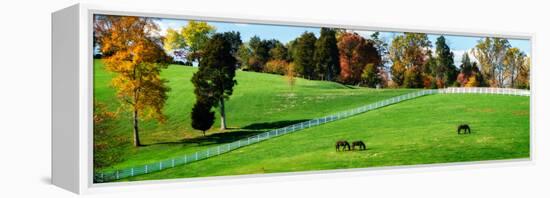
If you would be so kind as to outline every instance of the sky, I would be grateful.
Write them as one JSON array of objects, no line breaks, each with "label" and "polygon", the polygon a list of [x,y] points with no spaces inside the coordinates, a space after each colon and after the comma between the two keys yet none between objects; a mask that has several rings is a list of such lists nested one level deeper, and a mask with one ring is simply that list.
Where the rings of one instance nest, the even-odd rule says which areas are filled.
[{"label": "sky", "polygon": [[[248,42],[250,38],[256,35],[263,39],[276,39],[284,43],[286,43],[298,37],[305,31],[312,32],[319,38],[319,34],[320,28],[291,26],[270,25],[254,24],[228,23],[220,22],[207,22],[216,27],[216,32],[236,31],[240,32],[242,42]],[[453,52],[455,57],[454,60],[457,67],[460,65],[461,58],[464,53],[468,52],[472,60],[475,60],[470,51],[482,37],[448,35],[444,35],[447,43]],[[188,21],[179,19],[160,19],[157,22],[161,30],[160,34],[164,35],[167,29],[170,28],[178,30],[186,25]],[[516,47],[529,56],[531,52],[530,40],[508,39],[512,47]],[[390,45],[394,37],[403,33],[397,32],[388,32],[380,31],[380,37]],[[366,38],[371,37],[369,36],[377,30],[364,31],[364,30],[354,31]],[[428,34],[428,38],[434,48],[437,37],[442,36],[435,34]]]}]

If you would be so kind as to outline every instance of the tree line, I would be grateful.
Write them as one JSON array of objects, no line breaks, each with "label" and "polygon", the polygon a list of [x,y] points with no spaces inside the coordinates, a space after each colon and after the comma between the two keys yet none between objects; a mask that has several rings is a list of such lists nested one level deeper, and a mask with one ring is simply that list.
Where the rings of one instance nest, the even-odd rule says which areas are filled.
[{"label": "tree line", "polygon": [[[528,56],[518,48],[512,47],[507,39],[499,38],[486,38],[479,40],[477,45],[463,56],[460,65],[455,65],[454,54],[444,36],[437,37],[434,47],[426,34],[406,32],[393,38],[391,45],[380,38],[379,31],[366,38],[352,31],[332,28],[320,28],[319,39],[313,32],[305,32],[295,39],[285,44],[275,39],[264,40],[257,36],[252,37],[248,42],[243,42],[239,39],[234,39],[230,41],[236,50],[237,68],[247,71],[263,72],[300,77],[313,80],[333,81],[345,84],[369,87],[438,88],[453,86],[480,86],[528,88],[529,84],[530,61]],[[164,42],[165,49],[187,58],[187,64],[196,60],[200,55],[200,47],[185,47],[197,42],[197,38],[205,40],[215,32],[215,27],[211,26],[204,22],[198,22],[190,21],[188,25],[178,31],[169,29]],[[234,38],[240,38],[239,32],[231,32]],[[476,61],[472,61],[468,54],[472,54]]]}]

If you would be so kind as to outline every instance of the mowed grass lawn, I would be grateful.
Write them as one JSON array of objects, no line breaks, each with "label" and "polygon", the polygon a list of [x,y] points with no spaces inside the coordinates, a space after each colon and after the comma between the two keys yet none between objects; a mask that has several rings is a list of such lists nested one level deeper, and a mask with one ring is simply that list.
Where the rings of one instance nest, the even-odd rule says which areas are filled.
[{"label": "mowed grass lawn", "polygon": [[[426,96],[396,104],[349,118],[279,137],[238,149],[229,153],[193,163],[149,174],[124,179],[124,181],[212,176],[318,170],[436,163],[521,158],[528,158],[530,145],[529,128],[529,97],[492,95],[451,94]],[[336,152],[334,146],[335,141],[340,140],[363,140],[367,145],[367,151]],[[468,123],[472,129],[472,133],[468,135],[457,135],[456,126],[462,123]]]},{"label": "mowed grass lawn", "polygon": [[[223,132],[219,132],[219,113],[216,114],[216,121],[212,129],[203,137],[202,132],[192,129],[191,125],[190,112],[195,100],[193,92],[193,86],[190,80],[197,68],[177,65],[171,65],[161,73],[162,78],[167,79],[171,90],[164,110],[167,120],[164,124],[160,124],[155,121],[140,121],[140,137],[144,147],[136,148],[132,146],[132,122],[130,113],[122,110],[115,121],[110,124],[109,133],[115,134],[117,141],[124,141],[121,147],[113,148],[122,150],[122,162],[95,171],[103,171],[126,168],[156,162],[191,153],[218,144],[222,144],[272,129],[350,109],[381,100],[415,91],[410,89],[402,89],[382,90],[348,87],[332,82],[307,80],[298,78],[294,87],[290,88],[284,76],[261,73],[238,71],[236,75],[237,85],[234,89],[234,93],[226,103],[227,124],[231,129]],[[102,60],[96,59],[94,63],[94,101],[107,105],[109,110],[114,111],[121,105],[115,95],[115,90],[111,85],[111,80],[114,74],[106,71]]]}]

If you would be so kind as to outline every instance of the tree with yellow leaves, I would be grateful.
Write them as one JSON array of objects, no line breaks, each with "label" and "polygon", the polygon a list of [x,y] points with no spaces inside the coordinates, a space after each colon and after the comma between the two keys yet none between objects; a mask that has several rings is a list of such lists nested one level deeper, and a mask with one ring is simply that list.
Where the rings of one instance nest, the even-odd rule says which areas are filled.
[{"label": "tree with yellow leaves", "polygon": [[517,87],[519,88],[523,88],[530,89],[530,68],[531,64],[530,57],[529,58],[528,56],[524,58],[523,63],[519,69],[519,71],[517,79]]},{"label": "tree with yellow leaves", "polygon": [[287,64],[286,67],[285,74],[287,82],[289,85],[291,90],[292,90],[296,82],[295,74],[294,63],[289,63],[291,64]]},{"label": "tree with yellow leaves", "polygon": [[153,36],[158,34],[159,28],[151,18],[120,16],[104,16],[96,18],[94,22],[94,27],[98,36],[101,53],[109,52],[110,55],[104,59],[106,71],[107,70],[116,74],[111,83],[116,90],[117,97],[121,102],[123,108],[131,112],[133,116],[133,130],[134,146],[141,146],[139,135],[139,120],[153,118],[157,120],[161,123],[165,121],[165,115],[161,112],[167,99],[167,93],[169,89],[166,85],[166,80],[160,78],[160,73],[162,69],[167,67],[168,57],[163,49],[160,45],[160,41]]},{"label": "tree with yellow leaves", "polygon": [[503,62],[504,68],[504,72],[505,76],[508,80],[509,84],[509,87],[515,88],[518,87],[517,84],[517,79],[519,75],[521,69],[526,62],[525,59],[526,59],[526,55],[519,48],[514,47],[510,48],[509,48],[505,54]]},{"label": "tree with yellow leaves", "polygon": [[187,57],[189,61],[194,61],[196,60],[200,67],[201,62],[201,58],[203,53],[203,49],[206,44],[211,36],[215,33],[215,27],[210,25],[205,22],[196,21],[190,20],[186,26],[181,29],[181,34],[184,39],[186,44],[189,48],[190,52]]}]

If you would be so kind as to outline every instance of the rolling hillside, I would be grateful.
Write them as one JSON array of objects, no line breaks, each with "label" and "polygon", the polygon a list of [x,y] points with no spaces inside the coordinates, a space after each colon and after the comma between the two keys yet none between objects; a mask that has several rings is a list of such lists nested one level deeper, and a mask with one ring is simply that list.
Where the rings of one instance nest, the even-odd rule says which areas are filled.
[{"label": "rolling hillside", "polygon": [[[315,127],[242,148],[223,155],[190,164],[153,173],[125,179],[126,180],[139,180],[196,177],[262,173],[368,167],[454,162],[524,158],[529,158],[529,97],[493,95],[454,94],[452,95],[435,95],[423,97],[376,110],[347,119]],[[367,151],[335,152],[334,143],[339,139],[365,141],[368,147]],[[468,123],[472,128],[472,135],[457,135],[456,126],[462,123]]]},{"label": "rolling hillside", "polygon": [[[232,129],[219,133],[219,115],[212,129],[203,138],[202,133],[191,128],[190,111],[195,99],[193,93],[193,86],[190,81],[192,74],[197,70],[195,68],[176,65],[172,65],[162,72],[162,77],[170,81],[168,85],[171,89],[164,111],[168,118],[165,124],[159,124],[154,121],[145,121],[140,123],[140,137],[145,147],[135,148],[131,145],[132,131],[130,113],[121,110],[118,117],[111,125],[109,133],[114,134],[117,141],[122,141],[121,145],[115,148],[121,151],[123,161],[100,170],[110,170],[130,167],[145,164],[178,156],[214,145],[228,142],[276,128],[360,106],[387,98],[404,94],[415,90],[402,89],[382,90],[348,87],[333,82],[304,80],[298,78],[295,86],[291,88],[283,76],[261,73],[238,71],[236,77],[238,83],[231,98],[226,104],[227,124]],[[114,89],[109,85],[113,74],[105,71],[101,60],[94,60],[94,101],[107,105],[111,111],[116,111],[119,106]]]}]

